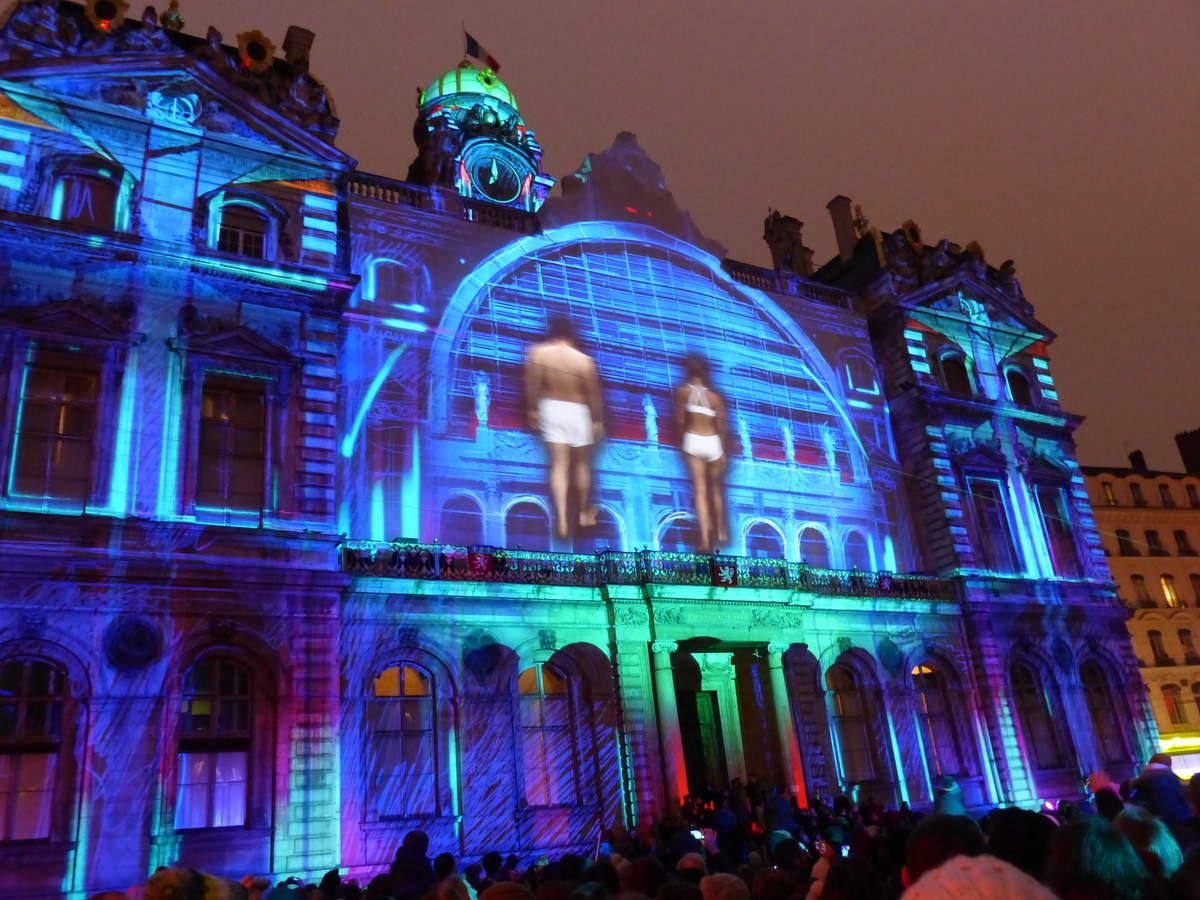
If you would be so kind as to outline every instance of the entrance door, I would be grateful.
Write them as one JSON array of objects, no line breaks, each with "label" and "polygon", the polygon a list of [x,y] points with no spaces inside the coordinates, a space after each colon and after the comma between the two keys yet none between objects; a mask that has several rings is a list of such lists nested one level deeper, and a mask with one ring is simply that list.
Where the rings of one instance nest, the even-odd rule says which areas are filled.
[{"label": "entrance door", "polygon": [[689,788],[693,794],[706,790],[728,787],[728,778],[716,691],[688,691],[678,693],[678,705],[682,740]]}]

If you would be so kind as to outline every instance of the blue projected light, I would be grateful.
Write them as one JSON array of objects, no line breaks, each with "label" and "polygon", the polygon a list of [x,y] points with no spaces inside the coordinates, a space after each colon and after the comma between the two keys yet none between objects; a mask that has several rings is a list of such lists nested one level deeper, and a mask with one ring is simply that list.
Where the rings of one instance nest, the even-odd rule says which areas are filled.
[{"label": "blue projected light", "polygon": [[[754,522],[764,522],[764,510],[800,508],[810,517],[838,521],[831,529],[834,559],[850,529],[864,535],[874,564],[895,557],[883,541],[893,524],[881,519],[857,419],[875,415],[877,402],[847,397],[843,380],[791,315],[765,293],[733,280],[714,256],[646,224],[585,221],[518,238],[492,253],[463,278],[432,326],[395,317],[376,320],[389,328],[429,333],[428,354],[401,358],[394,349],[377,371],[365,371],[349,398],[354,414],[338,447],[342,458],[358,458],[364,425],[389,381],[426,380],[425,407],[411,424],[379,422],[396,443],[388,450],[391,471],[383,481],[363,475],[347,520],[352,533],[456,540],[455,528],[472,528],[461,540],[536,549],[602,547],[698,548],[691,505],[696,492],[673,421],[687,354],[703,351],[712,370],[712,388],[724,406],[729,432],[715,436],[718,457],[727,459],[728,534],[715,539],[726,548],[743,547]],[[528,420],[524,396],[526,356],[556,314],[572,321],[601,375],[605,437],[591,456],[597,522],[567,520],[548,487],[548,458]],[[364,268],[362,299],[376,300],[376,268],[384,264],[419,273],[421,264],[368,256]],[[769,524],[781,537],[783,554],[796,558],[799,532],[794,523],[772,511]],[[552,521],[571,536],[553,538],[548,532]],[[394,392],[382,408],[397,408]],[[861,425],[874,437],[877,425]]]}]

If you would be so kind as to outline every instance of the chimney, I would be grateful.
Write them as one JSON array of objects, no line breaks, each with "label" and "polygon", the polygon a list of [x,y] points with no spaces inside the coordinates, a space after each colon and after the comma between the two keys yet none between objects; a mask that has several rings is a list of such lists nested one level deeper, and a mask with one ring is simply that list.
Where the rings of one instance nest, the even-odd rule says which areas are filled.
[{"label": "chimney", "polygon": [[1176,442],[1185,471],[1191,474],[1200,474],[1200,428],[1191,431],[1178,433],[1175,437]]},{"label": "chimney", "polygon": [[315,37],[314,32],[298,26],[290,25],[287,30],[282,46],[285,58],[288,63],[297,74],[304,74],[308,71],[311,48]]},{"label": "chimney", "polygon": [[1140,450],[1135,450],[1129,453],[1129,460],[1131,468],[1135,471],[1142,472],[1146,472],[1148,469],[1144,453]]},{"label": "chimney", "polygon": [[846,263],[853,258],[858,239],[853,223],[852,204],[851,199],[843,195],[837,195],[826,205],[832,220],[840,258]]}]

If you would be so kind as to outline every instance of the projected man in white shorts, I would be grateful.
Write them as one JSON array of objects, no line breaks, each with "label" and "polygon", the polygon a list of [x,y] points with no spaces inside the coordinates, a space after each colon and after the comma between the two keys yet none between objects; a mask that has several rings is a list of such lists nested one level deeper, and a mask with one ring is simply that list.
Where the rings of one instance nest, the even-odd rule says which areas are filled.
[{"label": "projected man in white shorts", "polygon": [[556,534],[564,539],[573,531],[572,522],[583,528],[595,526],[598,512],[591,502],[592,448],[603,437],[601,384],[595,361],[578,348],[573,326],[565,317],[554,317],[549,321],[546,339],[530,348],[525,360],[525,390],[529,425],[546,443],[550,459],[549,487],[556,518]]}]

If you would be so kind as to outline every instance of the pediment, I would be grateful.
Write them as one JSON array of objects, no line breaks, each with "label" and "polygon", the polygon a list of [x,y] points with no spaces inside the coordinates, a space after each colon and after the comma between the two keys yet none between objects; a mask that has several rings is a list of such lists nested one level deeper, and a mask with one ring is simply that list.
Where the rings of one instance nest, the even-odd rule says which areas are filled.
[{"label": "pediment", "polygon": [[128,304],[104,304],[97,301],[70,300],[53,302],[33,307],[18,308],[7,311],[1,320],[5,326],[17,328],[24,332],[51,337],[69,337],[102,342],[128,342],[132,333],[132,307]]},{"label": "pediment", "polygon": [[332,144],[339,124],[327,88],[306,69],[277,58],[260,71],[251,71],[239,63],[238,49],[223,45],[221,35],[211,28],[207,39],[164,29],[149,14],[140,21],[128,19],[110,33],[100,34],[84,18],[81,7],[42,0],[27,0],[14,6],[0,30],[0,87],[22,106],[57,129],[73,131],[71,119],[82,114],[63,99],[100,109],[119,109],[183,129],[193,128],[213,136],[227,135],[343,168],[353,161]]},{"label": "pediment", "polygon": [[965,347],[970,345],[971,337],[985,335],[996,345],[999,359],[1018,353],[1034,343],[1053,339],[1054,334],[1031,316],[1016,308],[1009,299],[988,286],[964,278],[953,280],[942,288],[908,306],[908,313],[914,319]]},{"label": "pediment", "polygon": [[585,221],[628,221],[650,226],[680,238],[720,258],[726,255],[725,248],[702,234],[687,211],[680,207],[667,187],[661,166],[648,156],[632,133],[622,131],[607,150],[589,154],[576,172],[563,178],[561,195],[548,199],[538,214],[545,228]]},{"label": "pediment", "polygon": [[199,329],[185,330],[187,352],[244,361],[267,362],[285,365],[297,364],[297,358],[285,348],[243,325],[224,325],[210,320],[196,323],[200,325]]}]

